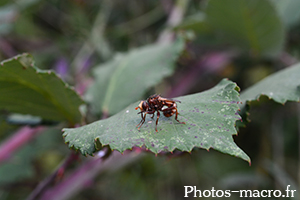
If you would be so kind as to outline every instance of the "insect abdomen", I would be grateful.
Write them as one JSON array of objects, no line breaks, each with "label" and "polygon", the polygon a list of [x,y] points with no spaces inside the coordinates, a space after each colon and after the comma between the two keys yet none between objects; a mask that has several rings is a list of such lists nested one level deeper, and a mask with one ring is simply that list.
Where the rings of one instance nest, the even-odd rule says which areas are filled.
[{"label": "insect abdomen", "polygon": [[165,110],[163,113],[165,117],[171,117],[175,112],[176,114],[176,109],[171,109],[173,110]]}]

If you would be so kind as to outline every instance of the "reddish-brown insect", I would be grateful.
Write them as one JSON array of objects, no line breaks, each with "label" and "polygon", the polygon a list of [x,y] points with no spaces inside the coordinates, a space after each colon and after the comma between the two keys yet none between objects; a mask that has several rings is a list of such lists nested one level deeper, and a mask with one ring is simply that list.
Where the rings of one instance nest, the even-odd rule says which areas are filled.
[{"label": "reddish-brown insect", "polygon": [[156,133],[157,131],[157,126],[160,115],[159,111],[163,112],[164,116],[169,117],[170,117],[175,114],[175,120],[182,124],[185,124],[185,122],[181,122],[177,119],[178,115],[177,105],[176,102],[182,103],[179,101],[161,97],[161,96],[155,94],[155,95],[150,96],[146,101],[141,101],[138,107],[134,108],[137,110],[138,109],[142,110],[137,114],[141,114],[142,119],[138,125],[137,126],[139,130],[145,121],[146,115],[147,114],[152,114],[152,119],[154,116],[155,112],[157,112],[156,126],[155,127]]}]

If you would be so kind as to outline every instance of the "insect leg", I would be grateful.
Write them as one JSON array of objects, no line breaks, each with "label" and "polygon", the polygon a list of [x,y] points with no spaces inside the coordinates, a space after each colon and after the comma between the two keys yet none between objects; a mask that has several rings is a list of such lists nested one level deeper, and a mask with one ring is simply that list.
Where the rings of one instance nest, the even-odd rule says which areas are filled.
[{"label": "insect leg", "polygon": [[158,131],[157,130],[157,126],[160,115],[160,113],[161,112],[157,111],[157,116],[155,129],[157,133]]},{"label": "insect leg", "polygon": [[138,127],[143,120],[143,113],[141,111],[141,117],[142,119],[138,125],[135,126]]},{"label": "insect leg", "polygon": [[175,106],[176,111],[175,120],[182,124],[185,124],[185,122],[181,122],[177,119],[178,115],[178,111],[176,107]]},{"label": "insect leg", "polygon": [[153,111],[149,111],[145,112],[148,114],[152,114],[151,118],[153,119],[155,112],[155,110],[151,110]]},{"label": "insect leg", "polygon": [[146,118],[146,114],[153,114],[154,116],[155,111],[148,111],[144,113],[144,115],[141,113],[142,120],[141,121],[136,127],[138,127],[139,125],[138,131],[144,123]]},{"label": "insect leg", "polygon": [[140,122],[136,127],[140,126],[139,125],[141,126],[137,129],[141,129],[140,128],[143,124],[145,122],[146,112],[143,117],[143,113],[141,113],[142,120]]}]

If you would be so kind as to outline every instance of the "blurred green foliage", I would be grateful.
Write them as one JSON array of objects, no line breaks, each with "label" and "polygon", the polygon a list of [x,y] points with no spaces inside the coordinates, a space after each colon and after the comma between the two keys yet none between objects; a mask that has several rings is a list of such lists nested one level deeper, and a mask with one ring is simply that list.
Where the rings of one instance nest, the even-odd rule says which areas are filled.
[{"label": "blurred green foliage", "polygon": [[[53,69],[67,82],[74,86],[77,92],[83,96],[95,78],[91,72],[94,67],[110,61],[119,52],[128,52],[151,44],[169,42],[178,34],[184,34],[188,41],[185,50],[178,60],[173,74],[143,92],[145,99],[150,93],[159,92],[164,96],[173,97],[202,91],[213,86],[226,76],[237,83],[243,91],[266,76],[296,63],[300,56],[300,18],[297,0],[284,1],[258,0],[253,1],[239,0],[179,0],[175,1],[169,0],[130,0],[126,1],[112,0],[95,1],[73,0],[60,1],[56,0],[41,1],[37,0],[0,1],[0,61],[4,60],[25,52],[32,54],[36,61],[36,65],[44,69]],[[288,102],[283,106],[263,97],[257,102],[251,102],[250,117],[251,121],[246,128],[241,128],[238,136],[234,136],[235,142],[251,157],[252,166],[239,159],[213,151],[208,152],[198,149],[193,150],[191,154],[181,153],[156,157],[150,154],[112,174],[100,174],[72,199],[182,199],[184,195],[184,185],[191,185],[203,190],[212,188],[237,190],[242,189],[277,189],[284,191],[289,183],[299,191],[299,130],[300,108],[297,103]],[[59,129],[67,125],[60,124],[37,136],[33,141],[13,155],[13,159],[0,166],[0,172],[7,173],[6,166],[13,165],[10,178],[0,175],[0,198],[4,200],[17,199],[25,199],[36,187],[40,181],[46,178],[59,164],[69,151],[64,143]],[[0,110],[0,136],[3,142],[20,126],[6,123],[10,113]],[[99,116],[92,115],[88,107],[85,113],[87,123],[97,120]],[[73,167],[81,167],[79,162]],[[239,199],[236,195],[230,199]],[[235,10],[231,5],[238,6]],[[89,158],[82,158],[83,162]]]}]

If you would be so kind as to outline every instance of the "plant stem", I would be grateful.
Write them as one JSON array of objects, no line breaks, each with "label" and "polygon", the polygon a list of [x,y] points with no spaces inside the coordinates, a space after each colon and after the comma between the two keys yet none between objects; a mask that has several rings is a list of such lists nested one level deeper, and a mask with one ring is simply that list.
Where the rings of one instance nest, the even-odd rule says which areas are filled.
[{"label": "plant stem", "polygon": [[182,20],[184,16],[184,14],[188,6],[189,2],[189,0],[177,0],[171,11],[167,21],[166,27],[168,27],[163,31],[162,31],[158,38],[158,43],[168,43],[173,40],[174,33],[173,33],[172,29],[181,23]]},{"label": "plant stem", "polygon": [[108,0],[106,0],[101,3],[100,8],[94,22],[90,35],[89,34],[86,40],[86,41],[76,55],[71,65],[74,66],[76,75],[78,76],[79,75],[83,72],[87,71],[87,70],[83,64],[83,59],[84,61],[89,58],[90,58],[92,54],[96,51],[98,52],[100,56],[104,58],[104,60],[107,60],[112,54],[111,48],[107,42],[104,37],[104,30],[105,30],[108,19],[108,15],[109,15],[112,9],[112,3]]},{"label": "plant stem", "polygon": [[126,22],[119,24],[114,27],[114,32],[118,32],[119,33],[118,37],[125,35],[132,34],[145,28],[156,22],[164,16],[163,9],[160,7],[162,6],[158,6],[152,10],[136,18]]},{"label": "plant stem", "polygon": [[46,127],[38,126],[40,127],[31,128],[27,126],[26,126],[20,129],[15,133],[8,139],[1,144],[0,149],[0,164],[9,159],[14,153],[16,151],[24,145],[26,144],[32,139],[39,133],[43,131],[45,128]]},{"label": "plant stem", "polygon": [[96,157],[89,159],[84,163],[64,180],[60,183],[47,191],[42,195],[40,199],[45,200],[61,200],[68,199],[75,195],[85,188],[86,184],[93,180],[96,176],[107,171],[112,172],[120,168],[129,163],[131,163],[141,157],[142,154],[136,152],[132,152],[128,151],[127,153],[122,154],[116,151],[112,152],[109,157],[106,158],[106,153],[103,154],[103,151],[100,151]]},{"label": "plant stem", "polygon": [[31,193],[27,198],[26,200],[32,200],[36,199],[51,185],[58,179],[56,178],[61,178],[61,177],[64,173],[64,172],[74,161],[78,160],[79,156],[78,153],[71,151],[71,153],[68,158],[65,159],[62,165],[49,176],[38,185]]}]

